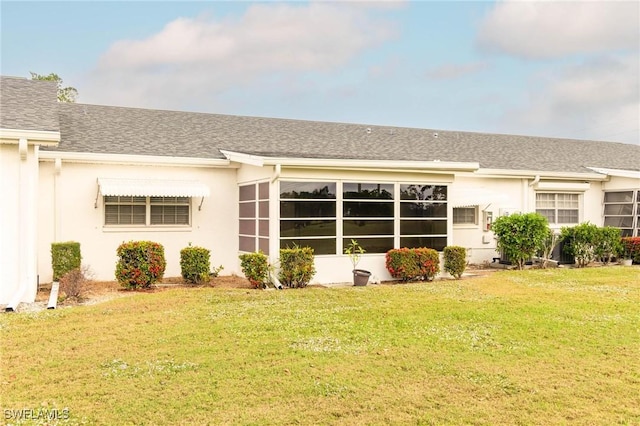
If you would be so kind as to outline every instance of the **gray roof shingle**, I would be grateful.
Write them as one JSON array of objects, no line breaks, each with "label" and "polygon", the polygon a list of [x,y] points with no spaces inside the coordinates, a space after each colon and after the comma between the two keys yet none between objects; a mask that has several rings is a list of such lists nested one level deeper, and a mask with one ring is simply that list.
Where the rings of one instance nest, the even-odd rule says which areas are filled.
[{"label": "gray roof shingle", "polygon": [[57,108],[57,87],[55,82],[47,81],[30,80],[24,78],[0,76],[0,128],[26,130],[53,131],[60,131]]},{"label": "gray roof shingle", "polygon": [[614,168],[640,171],[640,146],[628,144],[606,142],[409,128],[239,116],[61,103],[59,107],[60,116],[61,140],[59,147],[46,149],[63,151],[212,158],[223,158],[220,149],[272,157],[285,157],[355,159],[478,162],[482,168],[575,172],[591,172],[586,167]]}]

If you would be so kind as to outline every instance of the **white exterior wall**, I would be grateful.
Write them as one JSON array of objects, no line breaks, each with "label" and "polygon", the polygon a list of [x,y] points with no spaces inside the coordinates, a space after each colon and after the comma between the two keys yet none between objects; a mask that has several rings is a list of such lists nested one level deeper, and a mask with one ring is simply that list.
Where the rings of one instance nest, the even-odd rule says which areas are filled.
[{"label": "white exterior wall", "polygon": [[2,190],[2,205],[0,209],[0,304],[7,304],[12,301],[23,302],[30,302],[34,300],[37,290],[36,257],[36,211],[38,207],[36,195],[37,191],[38,163],[37,157],[38,146],[27,145],[27,141],[23,139],[23,156],[21,157],[19,144],[0,144],[0,186]]},{"label": "white exterior wall", "polygon": [[640,179],[625,177],[620,177],[612,176],[609,181],[602,183],[603,191],[616,190],[621,190],[640,189]]},{"label": "white exterior wall", "polygon": [[[117,260],[116,249],[123,242],[134,240],[150,240],[163,244],[167,263],[165,277],[180,276],[180,250],[188,245],[201,246],[211,250],[211,267],[224,266],[222,274],[227,275],[240,272],[236,262],[238,249],[237,232],[238,227],[236,170],[201,167],[117,165],[75,163],[62,161],[58,175],[53,162],[41,162],[40,185],[40,197],[42,201],[39,214],[40,232],[38,244],[38,270],[42,282],[50,282],[52,278],[50,250],[52,242],[76,241],[81,244],[82,264],[89,266],[96,280],[113,280]],[[98,190],[97,177],[109,178],[185,179],[201,181],[211,189],[211,197],[205,197],[201,210],[197,210],[202,198],[191,198],[191,227],[104,227],[104,206],[102,194],[98,195],[97,208],[93,208]]]},{"label": "white exterior wall", "polygon": [[[478,225],[452,225],[452,245],[466,247],[468,262],[477,264],[491,260],[499,255],[496,251],[496,242],[493,232],[489,231],[485,232],[485,225],[483,221],[483,209],[492,214],[494,220],[506,211],[513,212],[527,212],[530,204],[529,188],[526,179],[488,178],[476,177],[470,174],[456,176],[455,181],[449,189],[450,198],[454,198],[456,191],[464,191],[471,194],[476,190],[480,192],[497,194],[495,198],[487,199],[477,207]],[[450,217],[453,218],[453,205],[450,205]]]}]

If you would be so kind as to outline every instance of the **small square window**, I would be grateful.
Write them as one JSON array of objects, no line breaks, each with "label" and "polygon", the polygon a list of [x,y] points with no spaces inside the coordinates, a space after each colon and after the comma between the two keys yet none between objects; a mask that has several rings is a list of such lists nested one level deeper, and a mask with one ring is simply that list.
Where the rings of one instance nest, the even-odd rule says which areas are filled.
[{"label": "small square window", "polygon": [[458,207],[453,209],[453,225],[477,225],[477,207]]}]

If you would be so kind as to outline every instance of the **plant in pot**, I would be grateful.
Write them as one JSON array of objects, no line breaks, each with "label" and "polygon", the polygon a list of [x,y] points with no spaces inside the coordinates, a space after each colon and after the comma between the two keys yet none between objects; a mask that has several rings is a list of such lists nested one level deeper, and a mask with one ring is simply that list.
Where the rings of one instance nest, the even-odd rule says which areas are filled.
[{"label": "plant in pot", "polygon": [[351,239],[350,244],[345,247],[344,252],[347,256],[348,255],[353,266],[353,274],[354,286],[366,286],[368,282],[371,272],[361,269],[357,269],[357,265],[359,262],[362,256],[366,251],[355,239]]}]

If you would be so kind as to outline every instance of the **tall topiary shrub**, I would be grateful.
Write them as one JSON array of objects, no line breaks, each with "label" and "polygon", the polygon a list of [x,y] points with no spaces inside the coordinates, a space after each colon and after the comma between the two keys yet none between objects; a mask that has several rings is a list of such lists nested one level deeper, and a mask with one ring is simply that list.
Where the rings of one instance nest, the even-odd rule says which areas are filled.
[{"label": "tall topiary shrub", "polygon": [[594,260],[596,255],[596,246],[600,232],[597,226],[588,222],[571,227],[563,227],[561,230],[561,239],[565,242],[564,249],[566,253],[574,256],[578,267],[584,267]]},{"label": "tall topiary shrub", "polygon": [[118,259],[115,272],[116,280],[124,287],[128,289],[147,288],[152,284],[162,279],[166,266],[166,262],[164,252],[164,248],[161,244],[150,241],[132,241],[121,244],[117,249]]},{"label": "tall topiary shrub", "polygon": [[210,277],[210,250],[202,247],[188,245],[180,251],[180,257],[181,275],[187,282],[196,284],[209,281]]},{"label": "tall topiary shrub", "polygon": [[51,251],[53,275],[53,281],[59,281],[64,275],[73,270],[81,267],[81,259],[82,261],[80,246],[80,242],[68,241],[70,242],[51,243]]},{"label": "tall topiary shrub", "polygon": [[517,265],[518,269],[523,269],[526,261],[534,256],[543,244],[548,235],[548,222],[546,218],[538,213],[530,213],[520,214],[516,213],[506,216],[498,217],[494,222],[491,229],[497,237],[497,246],[498,250],[502,251],[513,264]]},{"label": "tall topiary shrub", "polygon": [[282,284],[290,287],[297,288],[306,287],[316,272],[314,261],[314,250],[310,247],[300,247],[296,246],[293,248],[280,249],[280,269],[278,278]]},{"label": "tall topiary shrub", "polygon": [[241,268],[245,276],[255,288],[263,288],[269,280],[269,265],[267,256],[261,251],[258,252],[246,253],[239,255],[241,262]]},{"label": "tall topiary shrub", "polygon": [[467,253],[466,248],[459,246],[448,246],[443,249],[444,265],[444,270],[453,276],[457,279],[460,279],[465,270],[467,265],[466,254]]},{"label": "tall topiary shrub", "polygon": [[406,248],[392,249],[387,252],[385,256],[385,265],[391,276],[404,282],[417,279],[424,280],[432,280],[440,270],[439,254],[436,250],[428,248]]}]

